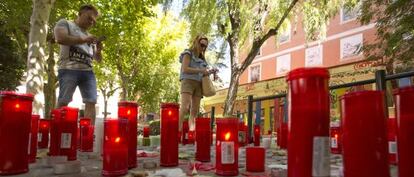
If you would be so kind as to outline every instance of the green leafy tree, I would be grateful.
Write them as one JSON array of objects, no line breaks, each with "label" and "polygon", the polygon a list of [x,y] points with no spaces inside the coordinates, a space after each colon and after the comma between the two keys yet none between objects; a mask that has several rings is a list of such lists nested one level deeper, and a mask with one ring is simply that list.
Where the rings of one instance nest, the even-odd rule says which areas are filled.
[{"label": "green leafy tree", "polygon": [[377,31],[377,39],[374,43],[366,45],[364,49],[368,59],[377,60],[382,60],[386,61],[386,66],[388,73],[392,73],[406,71],[414,69],[414,64],[413,60],[414,56],[414,1],[410,0],[395,0],[391,1],[387,0],[373,0],[369,1],[361,1],[361,12],[359,18],[364,25],[374,21],[378,22],[375,24]]},{"label": "green leafy tree", "polygon": [[19,57],[18,50],[16,44],[11,38],[1,31],[0,32],[0,90],[14,90],[20,85],[21,79],[22,78],[25,67],[23,58]]},{"label": "green leafy tree", "polygon": [[162,13],[158,10],[155,10],[156,15],[148,20],[144,25],[144,31],[145,37],[141,44],[143,52],[138,55],[139,59],[136,64],[138,68],[137,77],[135,78],[131,88],[132,93],[138,97],[144,112],[158,112],[160,102],[178,102],[179,92],[179,88],[178,73],[179,69],[178,56],[185,48],[187,39],[186,33],[187,25],[181,20],[175,18],[169,13]]},{"label": "green leafy tree", "polygon": [[230,51],[230,59],[231,77],[230,84],[225,102],[224,111],[224,115],[232,115],[234,104],[237,94],[240,76],[249,66],[259,51],[264,42],[274,35],[276,40],[282,31],[285,30],[290,22],[296,23],[299,15],[303,16],[304,29],[308,40],[322,39],[325,35],[327,22],[330,17],[336,14],[340,6],[346,2],[346,0],[332,0],[328,1],[314,0],[248,0],[190,0],[184,11],[184,13],[190,23],[191,36],[193,37],[199,33],[207,34],[224,39],[228,44]]}]

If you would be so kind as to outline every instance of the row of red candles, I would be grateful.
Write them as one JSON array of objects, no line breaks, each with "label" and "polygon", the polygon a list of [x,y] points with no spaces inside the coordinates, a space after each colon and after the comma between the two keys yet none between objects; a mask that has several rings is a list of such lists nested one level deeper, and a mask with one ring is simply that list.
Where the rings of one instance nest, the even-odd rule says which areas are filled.
[{"label": "row of red candles", "polygon": [[[289,86],[288,96],[290,103],[289,112],[288,177],[329,176],[329,141],[329,94],[327,85],[329,76],[327,70],[316,68],[298,69],[290,72],[287,78]],[[384,93],[380,91],[361,91],[347,94],[341,98],[342,117],[341,126],[343,132],[342,136],[344,164],[344,175],[348,177],[367,176],[389,177],[387,154],[386,127],[386,120],[384,106]],[[410,107],[410,103],[414,100],[414,87],[401,89],[395,93],[397,119],[398,159],[399,173],[400,177],[413,176],[413,170],[410,166],[410,160],[414,159],[412,150],[413,146],[412,135],[414,130],[413,125],[413,111]],[[220,175],[238,175],[238,152],[237,133],[238,118],[226,118],[217,120],[216,155],[216,173]],[[169,103],[161,105],[161,152],[160,165],[165,166],[178,166],[178,140],[176,136],[178,132],[178,104]],[[124,155],[127,147],[127,141],[122,141],[122,137],[127,137],[127,133],[118,130],[126,130],[120,126],[128,126],[127,119],[118,119],[114,126],[110,126],[111,118],[105,124],[105,133],[113,132],[112,136],[105,134],[105,139],[113,143],[108,145],[108,155],[116,148],[115,143],[122,144]],[[24,111],[14,112],[15,116],[28,115],[32,108],[28,108]],[[13,104],[15,109],[30,107],[29,104]],[[10,113],[9,109],[3,109],[2,113]],[[2,132],[0,138],[7,139]],[[7,103],[7,98],[2,100]],[[105,153],[105,141],[104,143],[104,155]],[[30,100],[25,97],[24,101]],[[119,136],[113,135],[118,133]]]}]

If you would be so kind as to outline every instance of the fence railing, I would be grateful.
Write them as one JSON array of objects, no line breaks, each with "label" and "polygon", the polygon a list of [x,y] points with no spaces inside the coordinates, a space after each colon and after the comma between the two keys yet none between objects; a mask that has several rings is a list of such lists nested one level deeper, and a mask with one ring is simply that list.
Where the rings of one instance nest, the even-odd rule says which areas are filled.
[{"label": "fence railing", "polygon": [[[386,81],[391,80],[414,76],[414,71],[407,72],[390,75],[387,76],[385,73],[385,70],[377,70],[375,73],[375,78],[366,80],[352,82],[343,84],[335,85],[329,87],[329,90],[333,90],[337,89],[363,85],[376,83],[376,90],[386,90]],[[287,94],[276,94],[278,95],[274,95],[262,97],[258,97],[254,98],[253,95],[249,95],[248,98],[248,108],[247,113],[248,125],[248,129],[250,137],[249,136],[250,139],[252,134],[253,104],[254,102],[268,100],[279,98],[285,98]],[[385,114],[388,114],[388,109],[384,109],[386,110]],[[387,107],[386,102],[383,107]],[[388,95],[384,94],[385,98]]]}]

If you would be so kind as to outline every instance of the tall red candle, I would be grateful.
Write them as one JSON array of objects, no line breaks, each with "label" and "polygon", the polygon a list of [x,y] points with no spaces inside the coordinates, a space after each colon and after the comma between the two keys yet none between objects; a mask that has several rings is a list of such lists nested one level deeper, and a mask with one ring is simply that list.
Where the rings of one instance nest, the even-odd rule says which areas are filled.
[{"label": "tall red candle", "polygon": [[40,119],[39,124],[38,141],[38,148],[48,148],[49,142],[49,138],[50,124],[50,120],[46,119]]},{"label": "tall red candle", "polygon": [[196,160],[203,162],[209,162],[211,159],[210,155],[211,133],[210,122],[210,118],[196,118]]},{"label": "tall red candle", "polygon": [[287,79],[289,88],[288,91],[289,124],[288,135],[288,177],[308,177],[317,176],[324,177],[330,175],[329,128],[330,117],[329,90],[328,86],[329,76],[328,70],[324,68],[299,68],[288,73]]},{"label": "tall red candle", "polygon": [[145,126],[143,129],[143,137],[144,137],[148,138],[150,134],[150,127],[149,126]]},{"label": "tall red candle", "polygon": [[13,92],[6,92],[2,91],[4,92],[0,92],[0,140],[2,141],[0,144],[0,175],[6,175],[24,173],[29,170],[28,165],[28,147],[30,128],[31,121],[32,109],[33,96],[28,94],[20,94]]},{"label": "tall red candle", "polygon": [[395,118],[388,118],[387,121],[387,127],[388,149],[389,154],[388,155],[389,163],[392,164],[396,165],[397,163],[397,157],[396,159],[397,153],[396,136],[396,129],[397,127]]},{"label": "tall red candle", "polygon": [[179,104],[173,103],[162,103],[161,106],[161,136],[160,159],[160,165],[165,167],[172,166],[178,166],[178,141],[177,137],[178,133],[179,117]]},{"label": "tall red candle", "polygon": [[384,96],[382,91],[359,91],[346,94],[340,98],[341,104],[341,127],[343,132],[342,136],[344,169],[344,176],[349,177],[365,177],[369,176],[382,177],[390,177],[388,158],[386,128],[386,119],[384,107]]},{"label": "tall red candle", "polygon": [[407,87],[399,89],[394,92],[394,98],[396,106],[395,109],[397,121],[397,135],[398,167],[399,177],[410,177],[414,176],[414,170],[413,166],[414,158],[414,111],[413,107],[414,99],[414,88],[413,86]]},{"label": "tall red candle", "polygon": [[288,130],[287,121],[285,121],[284,106],[283,104],[279,106],[279,110],[280,110],[278,113],[279,126],[277,129],[277,143],[279,147],[279,148],[283,149],[287,149],[287,144]]},{"label": "tall red candle", "polygon": [[53,156],[58,156],[59,154],[60,136],[59,132],[58,132],[60,128],[59,129],[59,125],[61,121],[61,109],[57,108],[59,109],[53,109],[51,112],[50,131],[50,140],[49,151],[48,155]]},{"label": "tall red candle", "polygon": [[83,152],[93,152],[94,131],[94,127],[91,123],[91,119],[89,118],[81,118],[79,122],[80,134],[80,151]]},{"label": "tall red candle", "polygon": [[341,131],[340,126],[336,125],[337,126],[331,126],[330,131],[330,143],[331,153],[336,154],[341,154],[342,150],[342,146],[341,135],[342,135]]},{"label": "tall red candle", "polygon": [[247,127],[244,123],[245,122],[239,122],[238,129],[238,138],[239,146],[245,146],[248,141],[247,132],[248,128]]},{"label": "tall red candle", "polygon": [[194,144],[195,142],[195,131],[190,131],[192,130],[188,131],[188,144]]},{"label": "tall red candle", "polygon": [[77,160],[77,141],[78,127],[77,122],[79,109],[75,108],[67,107],[63,107],[52,111],[52,117],[53,121],[51,133],[51,142],[49,155],[56,156],[64,155],[67,156],[68,160]]},{"label": "tall red candle", "polygon": [[104,131],[103,154],[103,163],[102,174],[105,176],[118,176],[125,175],[128,171],[128,143],[127,141],[128,137],[127,133],[128,121],[127,119],[117,119],[107,118],[104,122]]},{"label": "tall red candle", "polygon": [[216,120],[217,127],[216,138],[216,174],[226,176],[238,176],[238,134],[238,118],[220,118]]},{"label": "tall red candle", "polygon": [[260,125],[254,125],[254,145],[256,146],[260,146]]},{"label": "tall red candle", "polygon": [[255,146],[257,147],[247,147],[246,150],[246,171],[253,172],[263,172],[265,167],[265,150],[263,147],[259,147]]},{"label": "tall red candle", "polygon": [[36,162],[37,148],[38,129],[39,120],[40,116],[38,115],[32,115],[31,118],[31,130],[29,140],[29,163],[33,163]]},{"label": "tall red candle", "polygon": [[128,119],[128,167],[131,168],[135,168],[137,165],[137,138],[138,134],[137,129],[137,121],[138,109],[138,105],[136,102],[124,101],[123,101],[118,103],[118,116],[121,120],[123,118]]},{"label": "tall red candle", "polygon": [[182,129],[182,141],[181,141],[183,145],[189,144],[188,137],[189,128],[189,124],[188,120],[184,120],[183,122]]}]

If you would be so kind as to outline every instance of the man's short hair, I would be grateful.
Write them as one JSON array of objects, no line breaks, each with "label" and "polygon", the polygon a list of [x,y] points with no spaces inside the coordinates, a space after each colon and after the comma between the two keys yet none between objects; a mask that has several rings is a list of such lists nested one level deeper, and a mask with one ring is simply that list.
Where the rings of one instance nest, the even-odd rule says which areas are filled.
[{"label": "man's short hair", "polygon": [[99,14],[99,13],[97,9],[97,8],[90,4],[84,4],[86,5],[82,5],[79,10],[78,13],[79,16],[83,13],[90,10],[94,12],[96,15],[97,17]]}]

